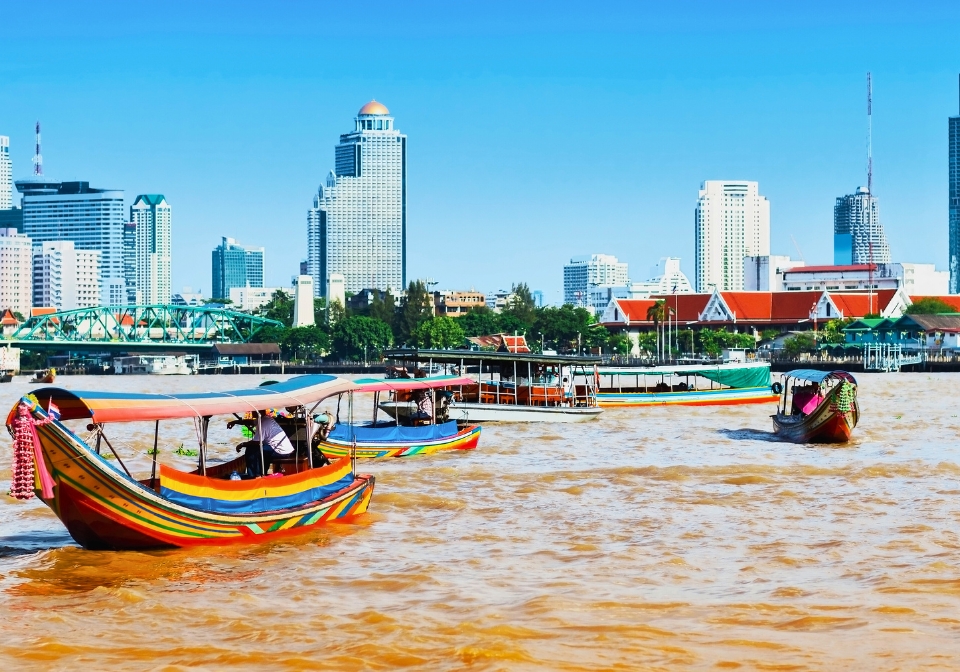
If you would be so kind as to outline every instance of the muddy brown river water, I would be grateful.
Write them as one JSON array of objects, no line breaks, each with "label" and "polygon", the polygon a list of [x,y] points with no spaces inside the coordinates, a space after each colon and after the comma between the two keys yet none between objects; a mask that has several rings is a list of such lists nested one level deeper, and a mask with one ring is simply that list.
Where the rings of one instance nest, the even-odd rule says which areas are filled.
[{"label": "muddy brown river water", "polygon": [[[45,505],[0,496],[0,656],[4,669],[289,669],[566,670],[627,669],[913,670],[960,669],[960,374],[876,374],[859,376],[862,417],[851,444],[841,447],[797,446],[771,441],[770,405],[702,408],[612,409],[586,425],[486,425],[477,451],[360,465],[379,479],[369,513],[356,522],[261,546],[146,552],[88,552],[77,547]],[[61,377],[63,387],[161,392],[233,389],[260,383],[255,376],[179,377]],[[111,430],[124,462],[146,472],[152,427],[139,424]],[[172,454],[179,444],[195,448],[191,424],[161,424],[161,460],[187,468],[193,460]],[[213,426],[214,452],[227,457],[237,433]],[[6,493],[10,475],[10,439],[0,438],[0,484]],[[18,382],[0,386],[0,406],[6,409],[31,386]]]}]

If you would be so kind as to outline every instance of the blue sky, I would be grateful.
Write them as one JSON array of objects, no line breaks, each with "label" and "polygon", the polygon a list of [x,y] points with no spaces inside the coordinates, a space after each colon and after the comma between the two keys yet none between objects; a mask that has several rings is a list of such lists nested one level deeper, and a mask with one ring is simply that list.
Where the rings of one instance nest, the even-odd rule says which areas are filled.
[{"label": "blue sky", "polygon": [[388,2],[166,3],[43,3],[6,3],[0,43],[0,134],[11,136],[15,178],[30,174],[34,120],[42,120],[45,174],[125,190],[129,202],[139,193],[165,193],[174,210],[173,284],[210,290],[210,251],[224,234],[266,248],[268,285],[287,284],[306,254],[306,211],[333,161],[333,147],[362,104],[373,97],[387,105],[408,139],[408,277],[431,278],[446,288],[494,290],[523,280],[559,301],[563,263],[571,256],[603,251],[629,262],[633,279],[643,279],[661,256],[679,256],[693,279],[693,214],[700,182],[706,179],[755,179],[771,203],[771,252],[830,263],[833,200],[865,182],[865,74],[872,70],[874,82],[874,184],[895,261],[947,263],[947,116],[958,114],[958,3],[846,3],[632,3]]}]

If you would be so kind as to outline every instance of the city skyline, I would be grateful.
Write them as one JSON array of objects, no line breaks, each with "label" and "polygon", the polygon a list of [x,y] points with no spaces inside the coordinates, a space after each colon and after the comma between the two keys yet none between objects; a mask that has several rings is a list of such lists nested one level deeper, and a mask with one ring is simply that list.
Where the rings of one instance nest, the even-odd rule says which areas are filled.
[{"label": "city skyline", "polygon": [[[34,120],[43,120],[46,173],[61,179],[87,179],[135,194],[161,190],[179,206],[174,244],[173,292],[188,284],[208,291],[203,254],[226,235],[268,248],[268,286],[287,285],[306,253],[302,194],[314,192],[329,166],[329,143],[364,100],[385,100],[418,144],[410,166],[408,279],[428,277],[449,288],[475,286],[489,291],[521,280],[545,290],[548,303],[559,301],[562,279],[557,271],[567,259],[616,241],[619,258],[642,269],[664,256],[681,256],[687,274],[693,277],[692,191],[705,180],[729,177],[760,182],[772,205],[771,254],[795,254],[792,236],[808,262],[830,262],[835,197],[865,178],[863,75],[870,69],[874,80],[874,191],[884,200],[884,223],[897,259],[947,266],[946,143],[942,117],[956,114],[956,63],[944,36],[958,10],[946,4],[910,11],[884,5],[866,15],[858,9],[811,4],[805,11],[758,8],[750,17],[726,18],[718,8],[701,6],[705,28],[685,24],[692,11],[626,6],[575,14],[569,5],[548,16],[527,7],[503,27],[466,9],[436,12],[417,6],[388,22],[374,17],[370,29],[379,38],[348,72],[310,66],[348,44],[336,29],[350,23],[345,9],[325,8],[324,22],[310,22],[317,10],[301,4],[270,13],[240,4],[226,30],[210,8],[191,15],[189,35],[169,19],[151,22],[129,53],[124,38],[99,39],[135,25],[137,10],[101,23],[81,17],[68,23],[57,9],[9,10],[10,39],[0,46],[6,73],[0,91],[10,104],[0,111],[0,134],[10,136],[15,180],[30,174]],[[166,98],[151,110],[110,111],[106,90],[153,69]],[[461,253],[446,259],[432,248],[435,240],[467,252],[476,232],[515,243],[498,247],[496,258]],[[607,148],[598,172],[597,132],[628,110],[630,123],[616,123],[617,142]],[[266,55],[253,60],[241,51],[242,37],[261,30]],[[26,25],[43,24],[40,55],[26,60]],[[158,151],[148,166],[136,159],[153,137]],[[443,49],[451,58],[423,65],[422,55]],[[851,37],[843,26],[854,18],[869,30]],[[324,48],[310,46],[316,35],[310,24],[324,25]],[[78,59],[69,73],[53,64]],[[250,88],[263,85],[264,96],[249,97]],[[731,74],[725,63],[748,63]],[[573,198],[573,193],[592,194],[589,202]],[[243,192],[233,203],[223,195]],[[524,261],[534,251],[538,264]]]}]

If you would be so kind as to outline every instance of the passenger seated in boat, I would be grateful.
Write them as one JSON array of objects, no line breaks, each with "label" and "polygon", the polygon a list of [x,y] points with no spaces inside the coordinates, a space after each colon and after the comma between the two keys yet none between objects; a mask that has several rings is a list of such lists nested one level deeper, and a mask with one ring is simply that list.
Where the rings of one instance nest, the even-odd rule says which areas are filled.
[{"label": "passenger seated in boat", "polygon": [[453,392],[446,390],[441,390],[437,392],[437,406],[436,419],[437,423],[444,423],[448,421],[449,417],[449,408],[453,398]]},{"label": "passenger seated in boat", "polygon": [[433,418],[433,402],[428,390],[417,390],[414,394],[413,398],[417,406],[417,411],[410,417],[414,424],[429,424]]},{"label": "passenger seated in boat", "polygon": [[[248,477],[259,477],[264,475],[263,463],[269,464],[275,460],[290,456],[294,453],[294,449],[286,433],[273,417],[268,416],[265,411],[257,411],[251,419],[229,421],[227,425],[228,429],[238,424],[245,425],[255,433],[251,440],[240,443],[237,447],[237,452],[245,451]],[[261,440],[262,442],[262,452],[264,463],[261,462]]]},{"label": "passenger seated in boat", "polygon": [[823,399],[820,393],[819,385],[814,383],[794,389],[792,408],[794,414],[805,416],[814,411]]}]

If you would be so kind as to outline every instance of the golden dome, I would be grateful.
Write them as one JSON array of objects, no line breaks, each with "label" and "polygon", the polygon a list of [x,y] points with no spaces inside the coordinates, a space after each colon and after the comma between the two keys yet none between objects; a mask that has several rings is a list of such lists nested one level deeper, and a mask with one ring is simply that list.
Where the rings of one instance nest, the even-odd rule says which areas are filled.
[{"label": "golden dome", "polygon": [[363,106],[357,115],[389,115],[389,110],[384,105],[374,100],[372,100]]}]

